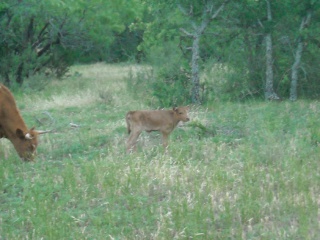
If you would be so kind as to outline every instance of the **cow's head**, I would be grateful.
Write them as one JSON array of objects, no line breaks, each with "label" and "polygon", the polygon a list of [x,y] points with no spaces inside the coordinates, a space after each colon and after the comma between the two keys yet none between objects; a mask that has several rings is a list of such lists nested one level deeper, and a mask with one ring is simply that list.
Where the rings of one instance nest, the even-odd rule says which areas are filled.
[{"label": "cow's head", "polygon": [[38,138],[39,132],[32,128],[26,132],[18,128],[16,131],[17,140],[16,141],[15,147],[20,157],[25,161],[33,161],[38,143]]},{"label": "cow's head", "polygon": [[176,114],[177,118],[181,121],[186,122],[190,120],[188,116],[189,106],[186,106],[182,107],[174,107],[173,110]]}]

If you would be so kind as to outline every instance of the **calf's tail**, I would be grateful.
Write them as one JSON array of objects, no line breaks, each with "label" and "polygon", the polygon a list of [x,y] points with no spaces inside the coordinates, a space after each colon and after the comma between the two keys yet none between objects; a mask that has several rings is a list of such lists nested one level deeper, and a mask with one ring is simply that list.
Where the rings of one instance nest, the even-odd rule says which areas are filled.
[{"label": "calf's tail", "polygon": [[126,117],[127,129],[129,135],[131,132],[130,124],[131,118],[131,114],[129,113],[131,112],[127,113]]}]

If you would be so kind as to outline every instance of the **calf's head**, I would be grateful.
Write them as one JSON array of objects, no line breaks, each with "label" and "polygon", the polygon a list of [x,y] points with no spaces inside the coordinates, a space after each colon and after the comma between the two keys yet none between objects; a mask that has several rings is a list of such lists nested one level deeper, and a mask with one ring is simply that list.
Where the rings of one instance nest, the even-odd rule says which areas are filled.
[{"label": "calf's head", "polygon": [[186,106],[182,107],[177,107],[173,108],[173,110],[175,113],[178,119],[179,120],[185,122],[189,121],[191,119],[188,116],[189,106]]},{"label": "calf's head", "polygon": [[16,135],[17,137],[14,143],[14,145],[20,157],[25,161],[33,161],[33,160],[35,156],[36,150],[38,143],[38,135],[39,133],[32,128],[26,132],[18,128],[16,131]]}]

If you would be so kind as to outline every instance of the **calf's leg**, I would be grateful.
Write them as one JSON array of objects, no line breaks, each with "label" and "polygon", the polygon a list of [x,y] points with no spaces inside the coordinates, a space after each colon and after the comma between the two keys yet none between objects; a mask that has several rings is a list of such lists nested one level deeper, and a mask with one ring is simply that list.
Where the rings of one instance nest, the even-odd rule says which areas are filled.
[{"label": "calf's leg", "polygon": [[162,132],[162,140],[164,149],[166,150],[168,146],[168,142],[169,134],[171,133],[166,132]]},{"label": "calf's leg", "polygon": [[129,153],[133,151],[136,151],[136,146],[137,140],[139,136],[141,133],[141,131],[131,131],[131,132],[127,141],[127,152]]}]

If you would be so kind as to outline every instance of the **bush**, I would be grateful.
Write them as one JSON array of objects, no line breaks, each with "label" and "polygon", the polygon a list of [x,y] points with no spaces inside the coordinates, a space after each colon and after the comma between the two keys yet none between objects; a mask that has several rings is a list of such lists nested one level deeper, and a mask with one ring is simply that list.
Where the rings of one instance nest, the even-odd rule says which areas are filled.
[{"label": "bush", "polygon": [[158,107],[169,107],[181,105],[184,105],[190,102],[191,98],[191,76],[188,64],[181,55],[181,53],[175,44],[167,42],[161,46],[153,46],[147,58],[148,62],[154,67],[150,68],[143,68],[137,73],[131,75],[128,87],[129,87],[130,91],[139,96],[143,97],[144,100],[147,100],[148,104]]},{"label": "bush", "polygon": [[189,75],[186,70],[180,67],[179,71],[170,71],[170,69],[164,68],[160,68],[156,73],[156,78],[151,84],[152,91],[152,95],[158,100],[160,106],[166,107],[182,105],[188,103],[191,98],[190,90],[191,84],[190,80]]},{"label": "bush", "polygon": [[239,70],[235,70],[235,68],[231,67],[227,64],[219,63],[212,61],[208,61],[205,65],[203,72],[201,76],[202,94],[202,103],[211,103],[215,101],[244,101],[250,99],[254,99],[261,96],[262,88],[262,84],[253,84],[250,80],[248,74]]}]

